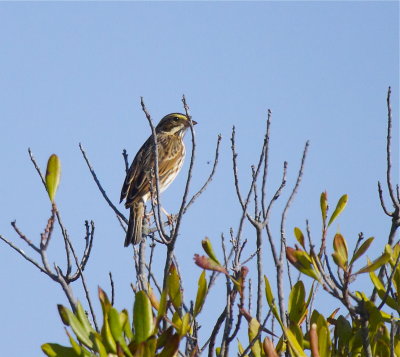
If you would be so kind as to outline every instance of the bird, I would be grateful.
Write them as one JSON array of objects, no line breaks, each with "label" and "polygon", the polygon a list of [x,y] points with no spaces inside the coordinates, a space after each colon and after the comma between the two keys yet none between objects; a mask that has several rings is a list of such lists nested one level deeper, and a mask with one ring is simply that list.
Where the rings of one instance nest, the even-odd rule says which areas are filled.
[{"label": "bird", "polygon": [[[153,173],[155,161],[153,147],[155,146],[152,134],[145,142],[139,150],[133,160],[128,170],[121,190],[120,203],[125,199],[125,208],[130,210],[129,221],[124,246],[135,245],[141,242],[142,238],[142,227],[146,202],[151,196],[151,187],[150,182],[152,175],[152,186],[155,187],[155,179]],[[159,185],[160,193],[166,190],[176,177],[181,170],[184,160],[186,151],[183,139],[185,134],[191,123],[195,126],[197,123],[184,114],[178,113],[171,113],[163,117],[155,128],[156,139],[158,150],[158,165]]]}]

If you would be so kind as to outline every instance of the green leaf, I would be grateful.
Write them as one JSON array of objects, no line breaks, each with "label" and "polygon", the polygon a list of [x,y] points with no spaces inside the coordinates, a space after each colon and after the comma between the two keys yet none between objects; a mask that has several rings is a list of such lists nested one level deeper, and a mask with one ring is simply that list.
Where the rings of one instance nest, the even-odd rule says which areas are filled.
[{"label": "green leaf", "polygon": [[[258,333],[260,328],[260,324],[257,319],[253,318],[249,321],[248,331],[249,341],[250,342],[256,337]],[[251,349],[253,356],[257,357],[261,357],[261,344],[259,340],[257,340],[253,345]]]},{"label": "green leaf", "polygon": [[166,314],[167,306],[167,302],[168,288],[166,287],[162,292],[160,299],[159,307],[157,315],[157,324],[159,323]]},{"label": "green leaf", "polygon": [[294,353],[296,357],[307,357],[303,349],[300,345],[296,337],[288,328],[284,327],[284,332],[287,339],[290,347]]},{"label": "green leaf", "polygon": [[59,184],[61,171],[61,163],[57,155],[53,154],[52,154],[48,160],[45,179],[46,183],[46,188],[48,192],[51,202],[54,202],[55,195]]},{"label": "green leaf", "polygon": [[[372,270],[370,273],[369,271],[370,278],[374,285],[378,293],[378,295],[382,300],[385,296],[386,292],[386,290],[383,284],[379,279],[377,275]],[[385,300],[386,305],[398,311],[400,311],[400,307],[396,300],[395,300],[389,295],[388,295]]]},{"label": "green leaf", "polygon": [[209,257],[210,258],[216,263],[219,265],[221,265],[217,258],[212,246],[211,242],[207,236],[201,243],[204,250]]},{"label": "green leaf", "polygon": [[94,335],[94,342],[96,350],[97,351],[98,351],[100,357],[106,357],[108,356],[107,351],[99,335],[95,334],[97,335]]},{"label": "green leaf", "polygon": [[319,281],[319,277],[317,273],[314,268],[314,266],[310,257],[305,251],[299,250],[290,247],[286,247],[286,256],[290,263],[296,267],[299,271],[313,278],[318,281]]},{"label": "green leaf", "polygon": [[328,192],[322,192],[320,198],[320,203],[322,218],[324,228],[325,227],[327,215],[328,208],[327,193]]},{"label": "green leaf", "polygon": [[328,325],[324,317],[320,314],[318,317],[317,322],[318,345],[318,347],[319,353],[321,357],[327,356],[331,356],[330,350],[331,348],[331,341],[329,332]]},{"label": "green leaf", "polygon": [[191,314],[187,313],[183,316],[182,320],[182,324],[179,333],[180,337],[184,337],[188,332],[190,328],[190,315]]},{"label": "green leaf", "polygon": [[89,337],[89,333],[87,332],[82,324],[74,314],[67,308],[61,305],[58,305],[58,310],[63,322],[67,325],[70,326],[80,342],[81,342],[88,347],[91,348],[93,347],[93,344]]},{"label": "green leaf", "polygon": [[334,211],[329,221],[328,226],[329,227],[345,208],[348,200],[348,195],[346,194],[340,198]]},{"label": "green leaf", "polygon": [[340,263],[338,265],[344,269],[348,268],[347,267],[348,257],[348,250],[346,241],[343,236],[339,233],[337,233],[334,238],[333,242],[334,254],[339,261]]},{"label": "green leaf", "polygon": [[379,257],[372,262],[368,259],[368,264],[364,267],[354,274],[355,275],[363,273],[371,272],[376,270],[389,261],[390,257],[390,254],[385,252]]},{"label": "green leaf", "polygon": [[104,318],[103,325],[101,331],[102,344],[110,351],[114,353],[116,353],[117,349],[116,341],[114,340],[109,323],[108,317],[107,314]]},{"label": "green leaf", "polygon": [[265,289],[267,301],[269,306],[271,310],[278,322],[281,326],[282,328],[283,324],[282,321],[279,315],[277,307],[275,303],[271,288],[268,278],[264,275]]},{"label": "green leaf", "polygon": [[194,309],[194,316],[197,316],[200,312],[201,311],[204,304],[208,289],[206,278],[205,270],[204,269],[200,276],[198,282],[198,288],[196,296],[195,304]]},{"label": "green leaf", "polygon": [[374,237],[371,237],[362,243],[362,244],[357,250],[351,260],[350,265],[352,264],[366,252],[370,246],[374,239]]},{"label": "green leaf", "polygon": [[289,319],[294,323],[299,323],[304,314],[304,310],[306,309],[305,298],[305,290],[303,282],[300,279],[293,287],[290,293],[289,298],[288,305]]},{"label": "green leaf", "polygon": [[301,228],[295,227],[294,229],[294,233],[297,240],[301,246],[305,249],[304,236],[304,235],[300,229]]},{"label": "green leaf", "polygon": [[152,309],[150,301],[148,297],[144,291],[138,291],[135,296],[134,311],[134,320],[135,338],[135,342],[138,344],[147,340],[152,334],[154,329]]},{"label": "green leaf", "polygon": [[182,305],[182,296],[180,278],[177,270],[174,264],[172,264],[170,268],[169,273],[167,279],[168,292],[172,303],[175,308],[176,309],[180,309]]},{"label": "green leaf", "polygon": [[96,332],[95,331],[92,326],[80,302],[78,300],[76,315],[87,333],[94,332]]},{"label": "green leaf", "polygon": [[120,320],[119,312],[114,308],[111,308],[108,315],[109,323],[111,332],[115,341],[119,341],[123,339],[122,330],[122,326]]},{"label": "green leaf", "polygon": [[53,343],[46,343],[41,346],[42,351],[48,356],[51,357],[80,357],[80,355],[75,352],[73,348],[69,347],[65,347],[61,345]]}]

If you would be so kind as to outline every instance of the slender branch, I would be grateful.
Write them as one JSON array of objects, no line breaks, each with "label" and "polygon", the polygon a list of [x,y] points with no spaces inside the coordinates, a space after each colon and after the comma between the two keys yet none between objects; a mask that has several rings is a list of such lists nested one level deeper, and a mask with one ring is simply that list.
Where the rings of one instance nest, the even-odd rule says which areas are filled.
[{"label": "slender branch", "polygon": [[381,310],[384,305],[385,304],[390,292],[393,281],[394,276],[396,272],[400,262],[400,254],[398,254],[395,264],[393,268],[390,276],[388,279],[388,285],[386,288],[385,294],[379,306],[378,305],[378,310]]},{"label": "slender branch", "polygon": [[391,171],[392,164],[391,151],[392,126],[392,122],[391,99],[391,87],[388,88],[387,99],[388,122],[387,129],[387,144],[386,148],[387,156],[387,170],[386,175],[387,185],[390,197],[394,206],[400,209],[400,203],[396,199],[394,191],[392,184]]},{"label": "slender branch", "polygon": [[216,171],[216,168],[218,164],[219,154],[219,150],[220,144],[222,137],[221,135],[218,135],[217,143],[216,147],[215,154],[214,162],[212,170],[208,178],[205,183],[197,193],[193,195],[193,196],[189,202],[184,209],[183,214],[185,214],[187,210],[194,202],[205,190],[209,184],[212,180]]},{"label": "slender branch", "polygon": [[265,205],[266,193],[266,185],[268,173],[269,157],[269,148],[270,134],[271,118],[272,114],[271,110],[268,109],[267,116],[267,126],[265,138],[265,152],[264,167],[262,181],[262,187],[261,192],[262,198],[261,202],[264,221],[266,218],[267,213],[266,210]]},{"label": "slender branch", "polygon": [[109,274],[111,289],[111,305],[114,306],[115,296],[114,282],[113,279],[111,271],[110,270]]},{"label": "slender branch", "polygon": [[42,183],[47,191],[47,187],[46,184],[45,179],[36,161],[30,148],[28,148],[28,151],[31,161],[33,164],[35,168],[41,179]]},{"label": "slender branch", "polygon": [[96,174],[91,164],[81,143],[79,143],[79,147],[82,154],[90,172],[103,197],[111,208],[116,214],[118,216],[127,224],[128,224],[128,220],[127,219],[116,207],[111,201],[108,197],[99,180],[98,179]]},{"label": "slender branch", "polygon": [[70,240],[68,239],[67,241],[70,248],[75,261],[76,266],[79,271],[82,283],[85,293],[86,299],[87,299],[90,310],[95,327],[96,331],[100,332],[99,331],[97,323],[96,318],[92,304],[84,275],[80,265],[76,254],[73,246]]},{"label": "slender branch", "polygon": [[2,240],[13,249],[19,253],[22,257],[34,265],[43,273],[47,275],[54,280],[57,281],[57,277],[44,269],[40,264],[33,259],[28,256],[24,251],[16,246],[10,241],[1,235],[0,234],[0,239]]},{"label": "slender branch", "polygon": [[30,247],[38,253],[40,252],[40,250],[37,246],[33,244],[31,240],[30,240],[20,231],[16,225],[16,221],[14,220],[11,224],[14,229],[20,238],[24,240]]},{"label": "slender branch", "polygon": [[126,174],[127,174],[129,170],[129,166],[128,155],[126,149],[123,149],[122,155],[123,155],[125,170]]}]

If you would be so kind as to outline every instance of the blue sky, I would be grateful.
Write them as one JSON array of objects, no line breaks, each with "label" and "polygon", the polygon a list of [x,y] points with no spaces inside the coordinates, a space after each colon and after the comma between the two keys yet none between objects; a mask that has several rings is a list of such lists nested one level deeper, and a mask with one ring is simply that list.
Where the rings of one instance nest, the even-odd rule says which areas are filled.
[{"label": "blue sky", "polygon": [[[177,246],[177,254],[184,272],[186,297],[193,299],[199,270],[192,262],[193,254],[201,252],[200,240],[208,235],[217,247],[220,234],[237,228],[240,213],[233,186],[229,138],[232,126],[236,124],[241,182],[245,188],[250,178],[250,165],[254,164],[262,141],[267,108],[273,111],[269,196],[279,184],[283,160],[289,161],[288,187],[293,184],[305,141],[311,142],[303,183],[289,214],[287,228],[290,244],[294,244],[293,226],[302,226],[308,217],[316,242],[320,231],[319,194],[327,189],[332,206],[343,193],[349,193],[349,206],[332,231],[331,236],[339,229],[352,247],[359,231],[376,238],[375,251],[380,249],[389,232],[389,222],[379,207],[376,182],[385,178],[386,91],[390,84],[393,89],[394,134],[398,132],[399,64],[399,7],[397,2],[103,2],[37,2],[21,3],[1,2],[0,7],[0,130],[2,134],[0,160],[3,169],[0,178],[0,233],[29,251],[16,237],[9,223],[14,219],[25,234],[37,242],[49,215],[49,201],[29,160],[27,148],[31,148],[43,170],[52,152],[60,156],[63,171],[57,202],[64,221],[77,247],[83,247],[84,219],[93,219],[96,224],[95,245],[87,269],[87,279],[95,300],[97,285],[109,290],[108,272],[113,271],[117,289],[116,304],[119,308],[131,306],[132,298],[129,283],[134,280],[131,250],[123,248],[124,235],[117,221],[97,190],[79,152],[78,143],[82,143],[110,198],[117,204],[124,174],[121,150],[126,147],[131,158],[150,133],[139,102],[142,95],[155,122],[168,112],[182,111],[181,96],[186,95],[193,117],[199,124],[196,128],[198,150],[193,189],[200,187],[211,168],[217,134],[223,135],[220,165],[211,187],[187,214]],[[61,289],[1,243],[2,322],[0,332],[3,342],[2,353],[9,356],[40,354],[39,345],[48,341],[67,342],[56,309],[56,303],[68,304]],[[163,204],[170,213],[177,210],[185,175],[180,175],[163,196]],[[224,284],[221,279],[208,305],[214,317],[221,310]],[[62,264],[60,236],[59,231],[53,238],[50,260]],[[274,273],[271,257],[266,252],[265,263],[267,272]],[[244,235],[254,242],[254,232],[247,226]],[[162,268],[162,251],[160,247],[155,267]],[[277,204],[273,219],[278,220],[283,201]],[[394,154],[398,163],[398,140],[394,139]],[[81,288],[76,284],[76,295],[83,299]],[[254,244],[250,242],[246,256],[253,252]],[[207,321],[201,338],[207,339]],[[254,263],[248,266],[254,272]]]}]

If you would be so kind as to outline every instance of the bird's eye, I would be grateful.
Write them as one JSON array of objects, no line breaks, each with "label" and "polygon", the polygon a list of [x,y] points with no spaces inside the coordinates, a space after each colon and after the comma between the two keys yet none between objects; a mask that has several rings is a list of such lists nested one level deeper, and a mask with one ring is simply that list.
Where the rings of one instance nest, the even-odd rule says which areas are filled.
[{"label": "bird's eye", "polygon": [[179,119],[179,117],[174,117],[173,119],[176,123]]}]

